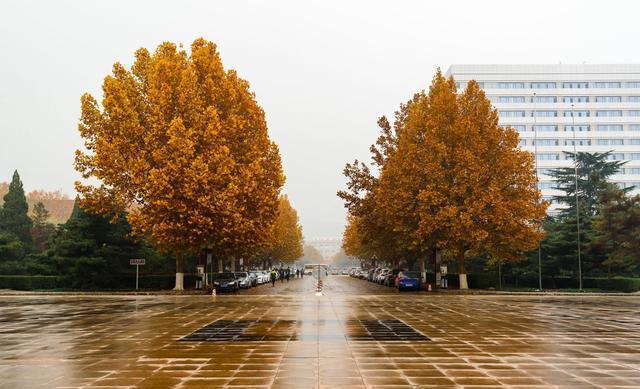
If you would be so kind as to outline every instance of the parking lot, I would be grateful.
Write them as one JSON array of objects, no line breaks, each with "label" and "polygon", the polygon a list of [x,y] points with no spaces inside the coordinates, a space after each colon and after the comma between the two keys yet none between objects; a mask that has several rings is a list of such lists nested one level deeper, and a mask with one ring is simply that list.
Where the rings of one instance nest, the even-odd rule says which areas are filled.
[{"label": "parking lot", "polygon": [[314,280],[310,277],[218,296],[0,296],[0,388],[60,387],[266,387],[311,388],[348,387],[354,388],[481,387],[538,388],[559,387],[584,388],[640,388],[640,297],[470,296],[399,293],[393,289],[343,276],[329,276],[325,283],[324,296],[315,296]]}]

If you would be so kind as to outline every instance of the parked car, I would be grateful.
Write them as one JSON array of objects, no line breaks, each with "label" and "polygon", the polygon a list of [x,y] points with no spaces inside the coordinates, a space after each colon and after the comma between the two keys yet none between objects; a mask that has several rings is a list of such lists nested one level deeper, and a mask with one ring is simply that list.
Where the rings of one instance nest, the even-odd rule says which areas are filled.
[{"label": "parked car", "polygon": [[260,280],[261,278],[261,274],[257,271],[250,271],[249,274],[250,279],[251,277],[252,286],[257,286],[262,283],[261,282]]},{"label": "parked car", "polygon": [[395,282],[397,275],[403,270],[401,269],[393,269],[386,273],[383,283],[385,286],[392,287],[390,286],[395,286]]},{"label": "parked car", "polygon": [[375,282],[381,285],[383,284],[386,274],[388,273],[390,269],[384,268],[385,269],[381,269],[381,270],[376,277]]},{"label": "parked car", "polygon": [[248,273],[246,272],[237,272],[233,274],[235,274],[238,284],[239,288],[246,289],[248,289],[252,287],[252,281]]},{"label": "parked car", "polygon": [[230,272],[224,273],[213,273],[212,278],[213,284],[217,291],[231,291],[235,292],[239,290],[239,285],[237,280],[235,274]]},{"label": "parked car", "polygon": [[420,272],[412,271],[401,271],[396,278],[395,286],[399,291],[411,289],[416,290],[421,290],[422,278]]},{"label": "parked car", "polygon": [[380,273],[383,269],[381,268],[376,268],[372,274],[371,275],[369,279],[369,281],[373,282],[377,282],[377,278]]}]

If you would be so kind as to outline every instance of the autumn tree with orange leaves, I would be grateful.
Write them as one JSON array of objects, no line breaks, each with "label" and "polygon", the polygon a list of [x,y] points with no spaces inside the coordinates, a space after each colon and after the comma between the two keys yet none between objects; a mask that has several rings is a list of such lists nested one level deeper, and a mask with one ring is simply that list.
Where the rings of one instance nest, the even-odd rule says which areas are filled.
[{"label": "autumn tree with orange leaves", "polygon": [[472,255],[481,255],[504,260],[514,260],[522,257],[523,253],[536,247],[543,235],[540,226],[548,204],[543,202],[536,184],[532,154],[518,148],[518,135],[515,130],[499,126],[496,111],[475,82],[468,83],[467,89],[458,94],[453,78],[445,79],[438,70],[428,93],[419,93],[402,108],[393,139],[393,149],[384,160],[372,191],[360,196],[362,203],[368,198],[375,199],[375,210],[387,224],[387,229],[393,232],[392,239],[387,240],[388,245],[420,256],[422,260],[435,250],[441,250],[457,260],[461,288],[467,288],[465,259]]},{"label": "autumn tree with orange leaves", "polygon": [[163,43],[152,53],[143,48],[136,51],[134,64],[129,70],[119,63],[114,64],[113,73],[104,79],[102,104],[89,94],[83,95],[79,128],[86,150],[76,152],[75,166],[85,179],[97,179],[99,186],[76,182],[76,189],[82,195],[82,208],[99,213],[128,210],[127,218],[135,235],[148,238],[158,249],[176,254],[176,289],[183,289],[184,254],[208,248],[219,258],[248,257],[261,247],[268,238],[277,214],[279,193],[284,182],[278,148],[269,138],[264,113],[257,103],[248,82],[238,77],[235,71],[224,69],[215,44],[198,38],[192,43],[190,54],[172,43]]},{"label": "autumn tree with orange leaves", "polygon": [[287,263],[292,263],[304,255],[302,227],[300,226],[297,212],[291,205],[288,196],[284,195],[280,197],[278,204],[278,215],[271,231],[270,237],[265,247],[263,256],[271,262],[275,260]]}]

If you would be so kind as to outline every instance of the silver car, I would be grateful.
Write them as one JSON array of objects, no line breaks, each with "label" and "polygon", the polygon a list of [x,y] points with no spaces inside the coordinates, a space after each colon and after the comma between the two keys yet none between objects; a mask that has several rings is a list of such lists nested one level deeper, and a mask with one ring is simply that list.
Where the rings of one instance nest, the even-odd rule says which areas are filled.
[{"label": "silver car", "polygon": [[238,282],[239,287],[243,289],[248,289],[252,287],[252,282],[251,278],[247,272],[236,272],[235,275]]}]

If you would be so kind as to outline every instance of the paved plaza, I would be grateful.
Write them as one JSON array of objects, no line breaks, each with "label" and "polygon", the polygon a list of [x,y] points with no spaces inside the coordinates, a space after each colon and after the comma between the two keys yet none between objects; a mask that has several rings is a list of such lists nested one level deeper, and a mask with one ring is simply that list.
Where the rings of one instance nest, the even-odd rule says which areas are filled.
[{"label": "paved plaza", "polygon": [[399,294],[392,289],[343,276],[330,276],[325,283],[325,296],[315,297],[311,278],[255,288],[237,295],[193,296],[0,296],[0,388],[60,387],[189,387],[375,388],[474,387],[542,388],[555,387],[590,388],[640,388],[640,297],[451,295],[421,294]]}]

